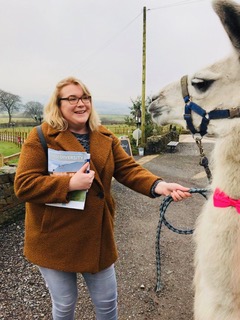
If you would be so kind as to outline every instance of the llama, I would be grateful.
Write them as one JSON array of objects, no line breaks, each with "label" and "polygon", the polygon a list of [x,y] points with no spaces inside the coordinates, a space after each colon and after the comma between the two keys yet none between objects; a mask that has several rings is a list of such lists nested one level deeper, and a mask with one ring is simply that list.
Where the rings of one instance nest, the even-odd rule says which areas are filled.
[{"label": "llama", "polygon": [[207,133],[213,133],[217,136],[212,156],[213,178],[210,187],[212,191],[197,220],[194,235],[194,240],[196,245],[195,256],[195,265],[194,286],[195,290],[194,305],[194,320],[240,320],[240,184],[240,79],[240,5],[230,0],[213,0],[213,7],[230,39],[233,47],[233,52],[230,56],[178,82],[174,82],[163,88],[150,105],[148,110],[151,114],[153,121],[160,125],[167,123],[178,123],[185,126],[185,119],[188,127],[192,132],[194,137],[200,136],[201,138]]}]

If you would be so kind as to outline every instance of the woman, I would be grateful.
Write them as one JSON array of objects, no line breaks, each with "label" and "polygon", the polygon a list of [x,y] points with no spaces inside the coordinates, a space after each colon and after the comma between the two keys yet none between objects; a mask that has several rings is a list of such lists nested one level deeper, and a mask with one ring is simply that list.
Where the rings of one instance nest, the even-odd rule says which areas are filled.
[{"label": "woman", "polygon": [[[58,83],[49,103],[45,108],[44,115],[45,121],[42,125],[42,129],[47,142],[48,147],[57,150],[86,151],[91,153],[90,170],[87,174],[88,164],[84,165],[81,169],[72,176],[64,175],[47,175],[47,160],[35,127],[32,131],[23,146],[15,178],[15,192],[19,199],[26,201],[26,223],[24,253],[27,259],[38,266],[48,286],[51,295],[53,320],[73,320],[77,296],[77,284],[76,277],[77,273],[82,273],[95,308],[97,320],[106,320],[117,319],[117,289],[114,264],[117,258],[117,252],[114,237],[114,216],[115,204],[110,192],[112,177],[124,185],[151,198],[160,195],[170,195],[177,201],[190,196],[189,189],[174,183],[167,183],[140,166],[122,148],[118,138],[100,124],[99,118],[92,104],[91,94],[84,84],[76,78],[70,77]],[[44,203],[68,203],[68,193],[75,190],[88,190],[84,211],[48,206]]]}]

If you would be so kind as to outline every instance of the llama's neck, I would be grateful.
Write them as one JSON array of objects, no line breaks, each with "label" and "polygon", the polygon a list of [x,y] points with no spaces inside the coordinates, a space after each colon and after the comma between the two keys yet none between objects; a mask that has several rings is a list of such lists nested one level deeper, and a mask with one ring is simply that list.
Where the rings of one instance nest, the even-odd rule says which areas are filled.
[{"label": "llama's neck", "polygon": [[218,138],[215,145],[212,156],[213,166],[213,177],[212,186],[215,190],[216,187],[219,188],[230,196],[234,198],[240,198],[240,125],[236,125],[228,128],[221,137]]}]

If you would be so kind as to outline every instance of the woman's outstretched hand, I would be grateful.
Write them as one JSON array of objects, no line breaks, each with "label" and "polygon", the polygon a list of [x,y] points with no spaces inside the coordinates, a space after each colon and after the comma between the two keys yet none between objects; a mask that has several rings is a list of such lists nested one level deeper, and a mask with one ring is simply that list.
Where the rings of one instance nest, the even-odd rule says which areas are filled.
[{"label": "woman's outstretched hand", "polygon": [[189,192],[189,188],[181,186],[180,184],[174,183],[168,183],[164,181],[160,181],[157,185],[155,189],[155,193],[166,196],[167,196],[171,195],[174,201],[179,201],[186,198],[191,197],[191,195]]}]

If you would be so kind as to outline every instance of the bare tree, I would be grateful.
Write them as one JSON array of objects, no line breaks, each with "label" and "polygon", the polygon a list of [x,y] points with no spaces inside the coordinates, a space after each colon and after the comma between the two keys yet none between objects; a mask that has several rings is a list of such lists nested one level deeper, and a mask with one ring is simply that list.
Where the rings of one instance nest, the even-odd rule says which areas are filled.
[{"label": "bare tree", "polygon": [[9,126],[12,121],[12,115],[14,111],[18,111],[21,103],[21,99],[20,96],[12,94],[8,92],[4,91],[0,89],[0,111],[7,111],[9,119]]},{"label": "bare tree", "polygon": [[25,104],[25,108],[24,115],[37,121],[40,119],[42,119],[43,109],[43,105],[39,102],[34,101],[30,101]]}]

